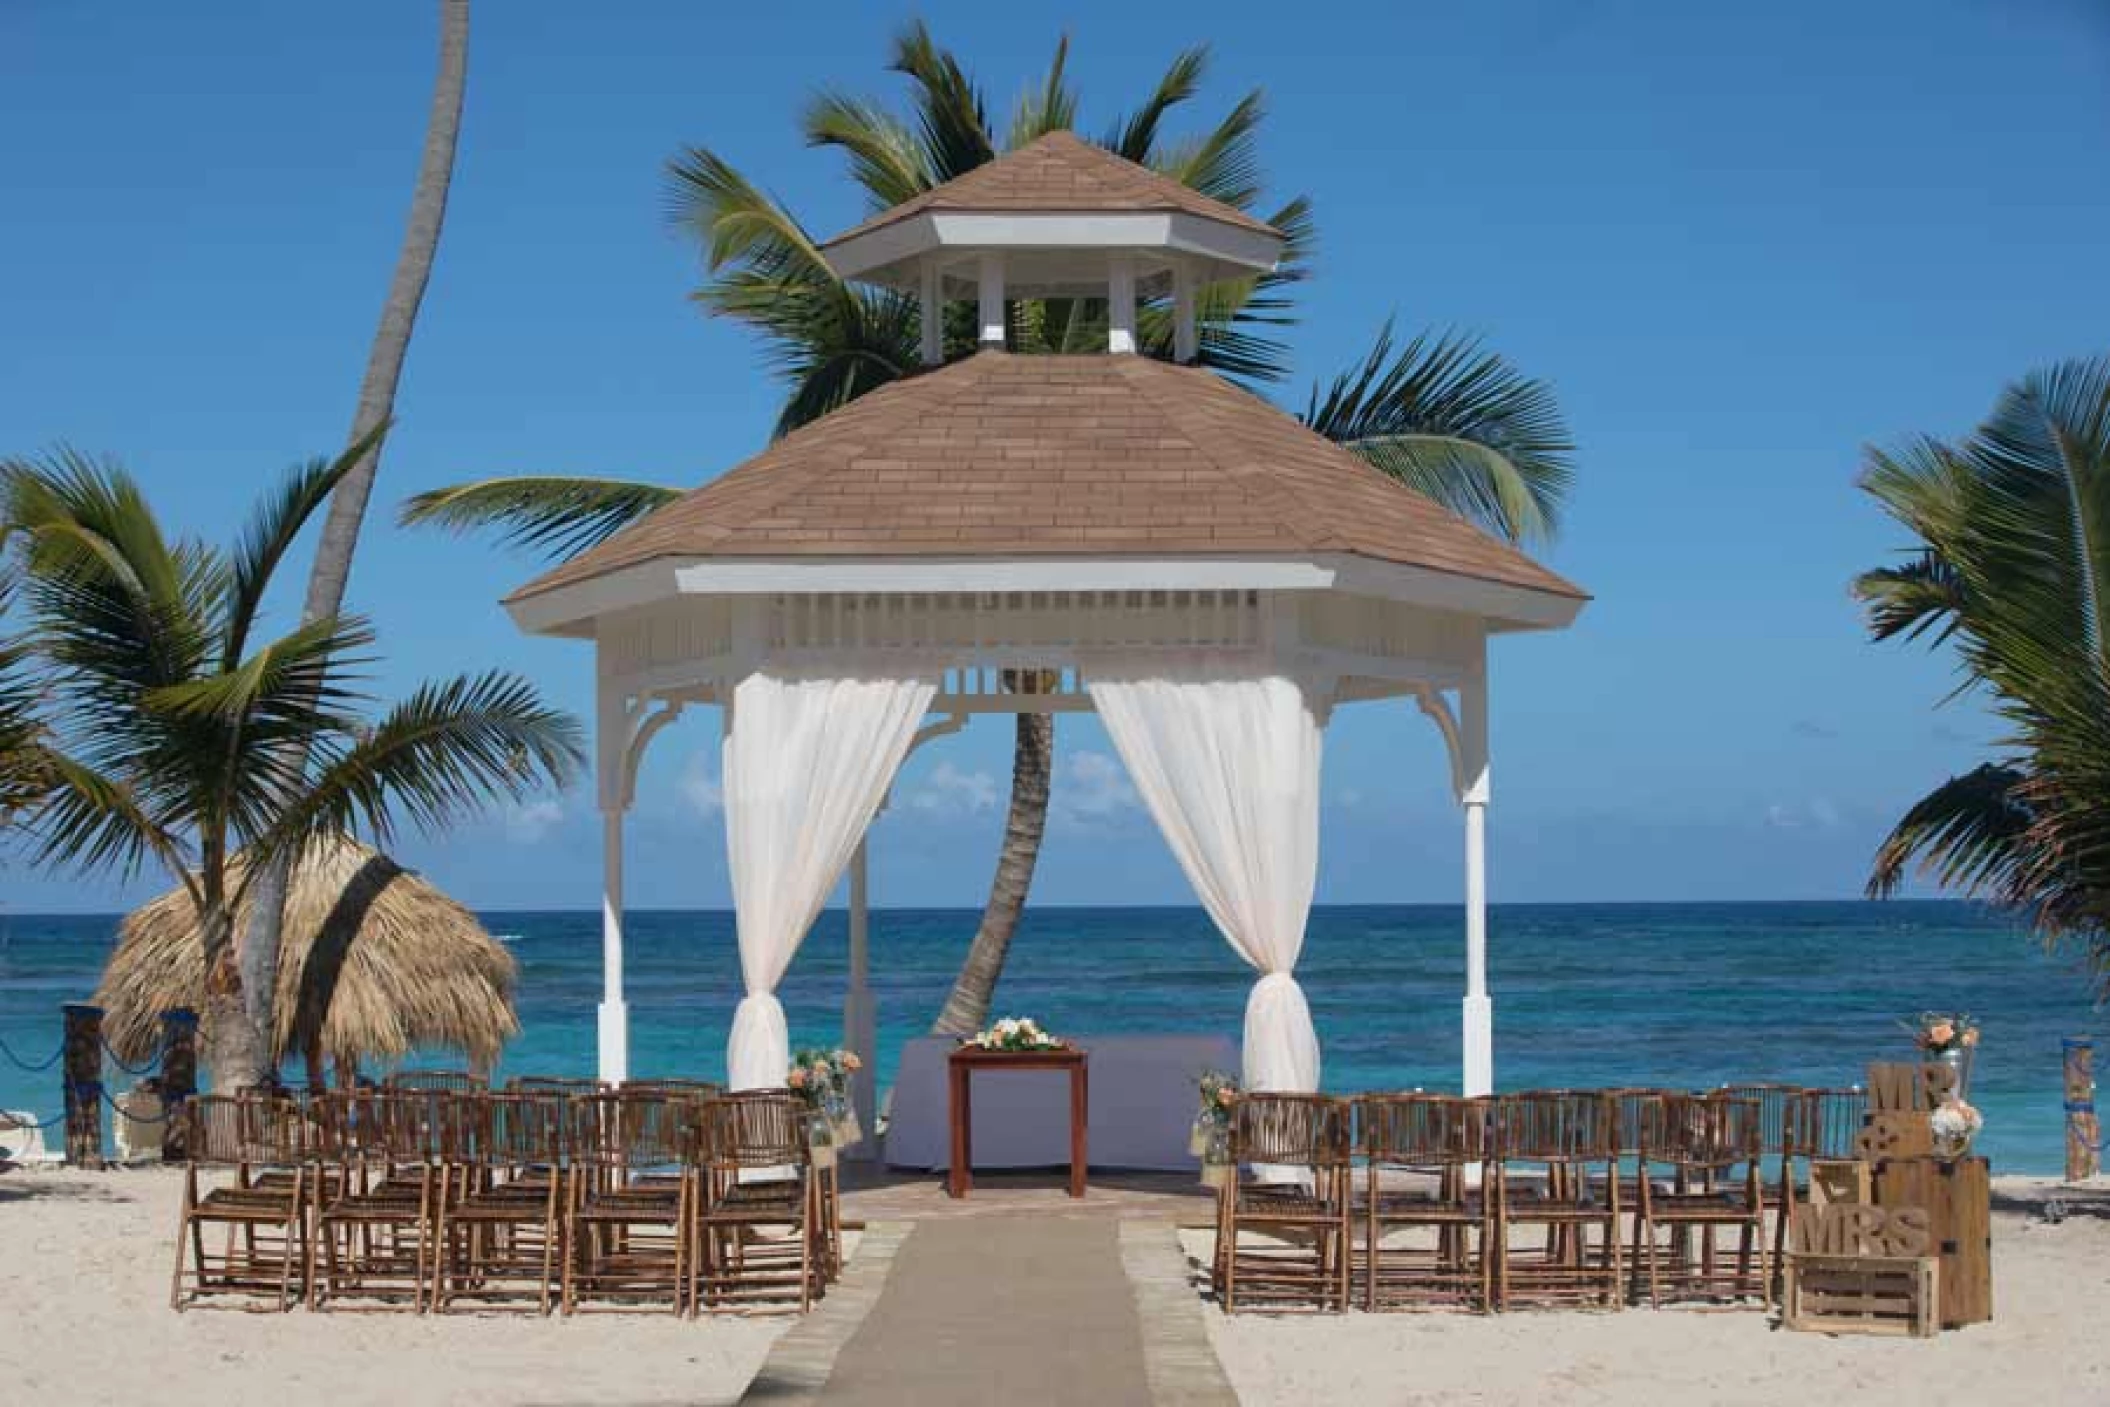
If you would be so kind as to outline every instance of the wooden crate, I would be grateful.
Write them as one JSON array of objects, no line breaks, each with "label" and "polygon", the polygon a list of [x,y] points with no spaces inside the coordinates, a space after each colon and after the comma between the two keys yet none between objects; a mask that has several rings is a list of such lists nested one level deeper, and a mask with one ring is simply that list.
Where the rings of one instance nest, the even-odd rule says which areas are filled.
[{"label": "wooden crate", "polygon": [[1990,1169],[1985,1158],[1969,1157],[1956,1160],[1902,1159],[1879,1161],[1872,1168],[1875,1203],[1885,1207],[1925,1207],[1940,1260],[1940,1325],[1955,1328],[1992,1319],[1990,1220]]},{"label": "wooden crate", "polygon": [[1828,1255],[1795,1252],[1788,1255],[1783,1302],[1783,1326],[1792,1330],[1830,1333],[1930,1337],[1938,1332],[1940,1265],[1935,1257],[1914,1258]]}]

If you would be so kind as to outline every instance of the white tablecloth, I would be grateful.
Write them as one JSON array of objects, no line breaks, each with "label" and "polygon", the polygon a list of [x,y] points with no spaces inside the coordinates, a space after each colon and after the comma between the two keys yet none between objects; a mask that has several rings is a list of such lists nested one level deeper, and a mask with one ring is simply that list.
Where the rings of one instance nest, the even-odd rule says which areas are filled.
[{"label": "white tablecloth", "polygon": [[[1188,1151],[1189,1132],[1198,1106],[1197,1079],[1204,1070],[1238,1071],[1237,1043],[1225,1037],[1165,1035],[1075,1038],[1089,1053],[1089,1161],[1093,1167],[1148,1170],[1192,1170],[1198,1162]],[[1068,1165],[1068,1072],[1057,1070],[996,1071],[981,1069],[973,1075],[973,1163],[981,1169]],[[951,1038],[927,1037],[909,1041],[902,1054],[893,1089],[885,1150],[889,1165],[936,1170],[950,1166],[947,1057],[957,1044]]]}]

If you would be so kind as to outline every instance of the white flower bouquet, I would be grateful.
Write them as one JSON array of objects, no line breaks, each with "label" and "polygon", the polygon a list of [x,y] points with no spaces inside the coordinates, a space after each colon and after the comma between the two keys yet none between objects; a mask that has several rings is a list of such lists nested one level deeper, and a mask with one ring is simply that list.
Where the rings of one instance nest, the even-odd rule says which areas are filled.
[{"label": "white flower bouquet", "polygon": [[1983,1116],[1975,1107],[1960,1099],[1952,1098],[1934,1110],[1929,1119],[1937,1156],[1946,1159],[1958,1158],[1967,1152],[1972,1142],[1983,1127]]},{"label": "white flower bouquet", "polygon": [[1044,1031],[1033,1019],[1025,1017],[1004,1017],[986,1029],[966,1038],[963,1044],[990,1051],[1023,1052],[1058,1050],[1067,1047],[1067,1042]]}]

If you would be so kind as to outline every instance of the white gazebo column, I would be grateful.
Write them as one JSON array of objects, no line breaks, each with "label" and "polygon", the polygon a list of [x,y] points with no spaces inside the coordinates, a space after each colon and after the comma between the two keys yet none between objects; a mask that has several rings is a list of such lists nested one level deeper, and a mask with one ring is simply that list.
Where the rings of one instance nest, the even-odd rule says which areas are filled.
[{"label": "white gazebo column", "polygon": [[978,346],[1001,349],[1006,343],[1005,290],[1003,255],[993,252],[984,252],[978,258]]},{"label": "white gazebo column", "polygon": [[1198,357],[1198,339],[1196,319],[1196,281],[1192,269],[1183,261],[1175,267],[1173,277],[1174,325],[1174,360],[1182,365],[1192,363]]},{"label": "white gazebo column", "polygon": [[920,272],[920,354],[922,363],[927,366],[937,366],[943,361],[943,326],[942,271],[935,256],[925,260]]},{"label": "white gazebo column", "polygon": [[1489,756],[1486,674],[1483,657],[1468,675],[1459,692],[1460,795],[1465,825],[1466,993],[1462,1001],[1463,1047],[1462,1090],[1469,1097],[1492,1093],[1492,1006],[1486,982],[1486,810],[1489,798]]},{"label": "white gazebo column", "polygon": [[627,1080],[628,1026],[623,980],[623,811],[619,804],[603,809],[603,900],[604,995],[598,1009],[599,1079],[617,1085]]},{"label": "white gazebo column", "polygon": [[863,1065],[852,1077],[852,1098],[865,1134],[858,1148],[859,1156],[870,1157],[876,1152],[877,1109],[876,1090],[876,1008],[869,986],[869,915],[867,839],[860,839],[849,866],[849,973],[843,1013],[843,1046],[857,1055]]},{"label": "white gazebo column", "polygon": [[1115,354],[1131,354],[1137,352],[1135,271],[1133,261],[1125,255],[1115,255],[1110,260],[1108,285],[1109,335],[1108,352]]}]

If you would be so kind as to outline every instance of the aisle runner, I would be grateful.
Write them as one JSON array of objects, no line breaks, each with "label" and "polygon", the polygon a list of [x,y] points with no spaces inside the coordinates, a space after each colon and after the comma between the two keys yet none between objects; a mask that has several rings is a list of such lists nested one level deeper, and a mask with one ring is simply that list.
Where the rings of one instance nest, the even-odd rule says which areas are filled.
[{"label": "aisle runner", "polygon": [[897,1254],[879,1301],[838,1356],[820,1400],[827,1402],[985,1407],[994,1398],[1018,1395],[1037,1404],[1124,1407],[1151,1403],[1135,1297],[1123,1268],[1114,1219],[1006,1216],[919,1222]]}]

